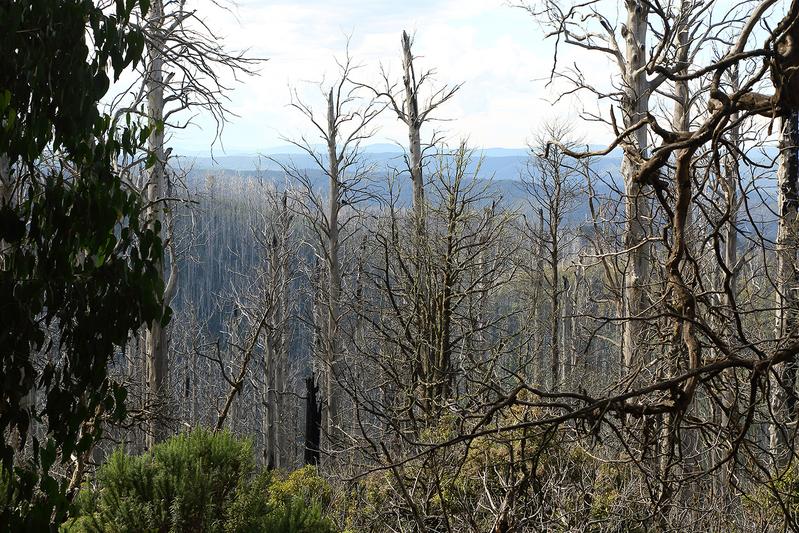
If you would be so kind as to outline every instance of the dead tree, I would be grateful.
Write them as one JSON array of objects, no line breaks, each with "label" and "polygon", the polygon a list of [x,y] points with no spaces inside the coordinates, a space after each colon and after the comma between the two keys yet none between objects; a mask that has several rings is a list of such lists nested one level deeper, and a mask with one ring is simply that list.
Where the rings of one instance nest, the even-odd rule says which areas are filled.
[{"label": "dead tree", "polygon": [[339,66],[340,70],[338,81],[324,91],[326,112],[324,118],[317,116],[311,106],[303,101],[296,90],[292,92],[292,106],[306,118],[325,146],[325,155],[318,153],[306,137],[296,140],[286,139],[311,157],[317,170],[321,171],[326,178],[328,187],[326,198],[321,197],[306,170],[298,168],[293,164],[277,161],[289,178],[305,189],[306,202],[301,210],[318,242],[317,254],[321,257],[326,269],[327,284],[324,304],[326,317],[322,339],[324,350],[324,388],[323,395],[325,437],[333,444],[339,436],[338,432],[345,431],[341,412],[343,375],[340,368],[342,355],[342,279],[341,250],[343,242],[352,234],[347,228],[356,215],[354,209],[365,197],[364,179],[370,170],[361,157],[361,143],[372,135],[371,124],[382,109],[373,99],[362,100],[358,93],[363,88],[351,80],[354,67],[348,54]]},{"label": "dead tree", "polygon": [[322,419],[322,406],[317,397],[319,390],[313,374],[305,380],[305,412],[304,453],[304,464],[313,465],[319,465],[321,439],[320,438]]},{"label": "dead tree", "polygon": [[[776,247],[776,302],[775,339],[784,339],[793,335],[799,325],[799,278],[799,259],[796,254],[799,249],[799,167],[798,151],[799,147],[799,118],[795,110],[781,118],[779,169],[777,175],[777,205],[778,223]],[[791,437],[785,433],[795,431],[797,417],[796,360],[794,356],[775,368],[772,377],[772,410],[775,421],[771,426],[771,450],[780,466],[789,456],[787,447]]]},{"label": "dead tree", "polygon": [[425,150],[438,144],[435,133],[429,142],[422,143],[421,127],[435,119],[432,115],[440,106],[452,98],[460,88],[460,84],[452,86],[444,85],[438,88],[427,88],[436,72],[433,70],[417,72],[415,62],[417,58],[412,53],[413,40],[404,30],[401,37],[402,55],[402,65],[403,77],[400,89],[385,69],[381,69],[382,85],[378,87],[364,84],[379,98],[386,100],[390,108],[408,129],[407,164],[412,183],[414,216],[420,232],[424,230],[424,218],[425,184],[423,159]]},{"label": "dead tree", "polygon": [[566,344],[563,340],[567,334],[563,322],[563,298],[568,284],[564,262],[568,249],[574,238],[573,232],[568,228],[568,216],[574,211],[580,189],[579,182],[581,178],[577,164],[556,147],[547,148],[553,139],[557,139],[567,145],[574,145],[568,140],[570,129],[562,124],[549,124],[544,127],[537,137],[535,145],[530,146],[530,159],[522,177],[530,206],[541,213],[540,229],[527,227],[541,252],[547,268],[538,274],[546,281],[546,295],[549,302],[550,366],[550,387],[556,391],[567,377],[567,361],[571,360],[573,354],[565,353]]},{"label": "dead tree", "polygon": [[[149,206],[147,217],[149,226],[160,228],[159,234],[164,237],[163,226],[165,222],[166,170],[167,158],[165,146],[164,117],[164,62],[161,51],[165,48],[164,26],[165,18],[163,0],[154,0],[148,15],[148,25],[150,29],[150,39],[148,43],[148,54],[149,66],[145,80],[145,86],[149,126],[152,131],[148,139],[148,150],[152,159],[145,185],[145,196]],[[155,322],[146,329],[144,342],[147,382],[150,404],[157,405],[166,399],[165,387],[168,368],[167,335],[162,324]],[[146,443],[148,448],[164,439],[166,434],[162,416],[154,416],[151,420]],[[172,257],[168,279],[165,274],[164,309],[168,307],[175,292],[177,280],[177,265]],[[163,273],[164,267],[163,260],[159,259],[155,267]]]},{"label": "dead tree", "polygon": [[[164,282],[164,316],[174,296],[178,281],[177,259],[174,254],[172,208],[177,185],[172,178],[169,162],[168,133],[171,128],[183,128],[191,118],[185,111],[200,110],[210,113],[216,122],[218,136],[230,114],[226,104],[228,87],[222,82],[221,71],[228,71],[237,76],[255,74],[254,68],[262,60],[239,53],[229,53],[196,10],[187,8],[185,0],[153,0],[146,17],[138,21],[145,37],[146,60],[139,70],[140,77],[129,86],[120,91],[111,104],[113,121],[122,120],[128,113],[141,114],[147,119],[150,130],[147,151],[141,158],[123,164],[128,170],[143,164],[142,195],[147,203],[146,223],[158,229],[170,254],[168,263],[162,260],[155,266],[161,271]],[[148,402],[155,411],[147,431],[146,443],[148,447],[166,437],[168,354],[168,331],[159,323],[153,323],[145,330],[142,344]]]}]

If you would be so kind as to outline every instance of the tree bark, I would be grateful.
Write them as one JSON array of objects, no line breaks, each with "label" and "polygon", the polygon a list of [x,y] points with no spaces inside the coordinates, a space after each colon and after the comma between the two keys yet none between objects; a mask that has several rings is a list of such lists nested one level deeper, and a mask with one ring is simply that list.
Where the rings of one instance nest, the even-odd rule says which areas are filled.
[{"label": "tree bark", "polygon": [[[737,154],[733,152],[726,154],[724,170],[724,192],[728,213],[728,218],[724,231],[724,258],[725,264],[730,273],[728,278],[722,274],[726,278],[722,282],[725,286],[724,304],[729,309],[733,309],[737,292],[738,233],[737,220],[738,203],[737,192],[740,177],[738,163]],[[724,386],[723,397],[723,407],[720,411],[722,429],[730,429],[736,426],[738,422],[733,410],[735,401],[732,378]],[[725,497],[729,495],[731,489],[729,481],[734,473],[734,462],[727,462],[720,471],[720,481],[719,485],[721,492]],[[730,132],[730,144],[735,147],[740,146],[740,127],[738,123],[739,115],[735,112],[731,117],[731,121],[734,125]],[[732,90],[737,91],[739,85],[738,81],[737,68],[732,70]],[[717,453],[718,459],[728,450]]]},{"label": "tree bark", "polygon": [[[148,52],[150,63],[149,73],[146,82],[148,118],[152,131],[148,140],[148,149],[154,159],[147,178],[146,199],[149,204],[147,212],[147,223],[152,227],[163,224],[163,199],[165,188],[165,157],[163,117],[164,111],[163,65],[162,50],[164,45],[162,31],[164,12],[162,0],[153,0],[147,22],[153,26],[152,37]],[[163,421],[163,406],[168,367],[167,354],[167,336],[160,323],[154,321],[145,331],[145,356],[147,375],[148,402],[158,410],[150,419],[146,444],[148,448],[163,440],[167,434]],[[163,259],[156,260],[155,267],[164,279],[164,266]],[[163,227],[158,231],[163,237]]]},{"label": "tree bark", "polygon": [[407,32],[403,31],[402,36],[404,96],[404,111],[408,128],[409,146],[409,165],[413,188],[413,206],[415,222],[419,233],[424,233],[424,187],[422,165],[421,139],[420,134],[421,124],[419,113],[418,96],[416,90],[416,83],[411,46],[411,40]]},{"label": "tree bark", "polygon": [[320,436],[322,411],[320,403],[317,399],[318,387],[315,382],[315,378],[313,374],[305,380],[306,392],[305,442],[304,451],[304,464],[309,465],[318,465],[320,456]]},{"label": "tree bark", "polygon": [[[778,214],[776,298],[775,337],[779,343],[794,334],[799,309],[797,270],[797,246],[799,242],[799,191],[796,183],[799,178],[799,163],[797,159],[797,147],[799,143],[799,125],[797,112],[792,112],[782,119],[780,146],[780,165],[777,176],[778,186],[778,197],[777,202]],[[770,446],[778,467],[790,456],[786,448],[789,438],[795,427],[788,427],[789,423],[795,426],[797,399],[795,384],[796,378],[796,362],[794,356],[787,361],[779,364],[771,372],[771,408],[774,419],[770,432]]]},{"label": "tree bark", "polygon": [[[553,391],[558,390],[561,378],[560,328],[561,324],[560,287],[559,243],[558,232],[557,212],[550,204],[549,221],[551,245],[549,261],[552,274],[550,282],[551,296],[550,337],[551,369],[551,387]],[[559,178],[555,177],[556,183]]]},{"label": "tree bark", "polygon": [[338,346],[339,304],[341,289],[341,276],[339,260],[339,229],[340,187],[339,164],[337,149],[337,112],[334,91],[331,87],[328,98],[328,130],[327,134],[329,189],[329,200],[327,218],[327,232],[328,244],[326,255],[328,270],[328,292],[326,334],[326,431],[328,439],[334,439],[336,430],[340,425],[340,400],[338,390]]},{"label": "tree bark", "polygon": [[[647,153],[648,129],[644,124],[634,132],[634,145],[625,148],[622,164],[622,173],[626,194],[625,204],[626,218],[624,234],[624,246],[629,251],[625,268],[624,301],[624,323],[622,349],[623,355],[622,368],[629,370],[645,363],[640,347],[642,315],[644,311],[645,286],[648,274],[649,247],[646,243],[646,223],[650,214],[647,200],[642,186],[634,180],[640,168],[640,159]],[[624,0],[627,11],[627,24],[622,33],[625,40],[626,68],[624,74],[625,90],[623,109],[625,126],[629,127],[647,116],[649,109],[650,88],[646,75],[646,48],[649,7],[643,0]]]},{"label": "tree bark", "polygon": [[[658,421],[660,435],[659,466],[659,476],[662,483],[661,496],[663,502],[671,495],[670,478],[672,469],[690,468],[695,466],[695,459],[696,436],[694,432],[686,431],[680,432],[676,426],[682,417],[668,414]],[[692,213],[689,187],[691,178],[692,152],[686,149],[675,151],[676,160],[682,163],[677,170],[684,169],[681,175],[675,176],[678,202],[683,205],[684,217],[679,228],[675,226],[675,243],[679,242],[682,249],[675,265],[682,275],[683,269],[679,262],[685,263],[683,256],[690,255],[695,248],[691,238],[691,227]],[[672,119],[672,129],[676,132],[688,132],[690,124],[689,86],[687,81],[677,80],[674,84],[673,96],[674,104]],[[677,31],[677,47],[676,59],[680,67],[677,73],[685,75],[688,64],[688,29],[684,22],[680,23],[681,27]],[[679,367],[679,359],[666,360],[666,377],[670,378],[682,371]],[[690,4],[684,0],[681,4],[680,20],[684,20],[689,16]],[[686,460],[677,466],[672,464],[679,445]],[[692,486],[688,485],[681,492],[682,499],[691,499]],[[678,289],[671,289],[679,293],[689,291],[681,275]],[[680,342],[679,335],[685,332],[679,327],[674,328],[674,342]]]}]

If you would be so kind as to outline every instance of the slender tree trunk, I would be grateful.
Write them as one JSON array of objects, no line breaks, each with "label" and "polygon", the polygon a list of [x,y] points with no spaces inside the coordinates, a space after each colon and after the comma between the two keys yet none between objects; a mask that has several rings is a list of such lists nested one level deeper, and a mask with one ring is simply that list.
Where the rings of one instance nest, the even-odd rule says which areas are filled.
[{"label": "slender tree trunk", "polygon": [[[778,172],[778,215],[776,297],[775,339],[784,339],[791,335],[797,323],[797,313],[799,308],[797,273],[797,244],[799,244],[799,191],[796,183],[799,178],[799,163],[797,159],[797,147],[799,143],[799,126],[797,113],[793,112],[782,119],[780,146],[780,166]],[[796,362],[794,357],[773,369],[771,380],[772,405],[771,409],[775,419],[771,426],[770,437],[770,446],[778,465],[782,464],[790,455],[786,447],[789,443],[789,436],[795,429],[797,400],[795,384],[796,378]]]},{"label": "slender tree trunk", "polygon": [[[159,224],[163,225],[163,198],[165,190],[165,157],[163,115],[164,110],[163,65],[162,50],[164,45],[161,33],[164,13],[162,0],[153,0],[148,17],[149,22],[153,27],[153,40],[149,48],[150,72],[146,83],[149,126],[153,129],[148,140],[148,149],[154,158],[154,164],[149,170],[146,193],[147,199],[150,205],[147,214],[147,223],[152,225]],[[155,403],[159,411],[163,410],[163,405],[168,364],[167,359],[167,336],[160,323],[154,321],[145,332],[145,354],[148,396],[151,403]],[[166,430],[163,423],[163,411],[151,417],[146,443],[148,449],[165,438]],[[164,263],[160,258],[154,265],[164,278]]]},{"label": "slender tree trunk", "polygon": [[278,412],[276,402],[276,389],[277,385],[276,374],[276,357],[275,341],[273,337],[274,332],[268,331],[265,345],[266,373],[265,408],[266,406],[265,429],[266,442],[265,451],[265,462],[268,469],[279,468],[277,456],[277,422]]},{"label": "slender tree trunk", "polygon": [[282,468],[286,466],[288,459],[287,441],[284,437],[285,429],[285,419],[288,415],[286,408],[285,395],[287,387],[286,380],[287,349],[286,338],[286,324],[288,289],[288,247],[289,217],[287,205],[287,197],[284,192],[278,222],[279,234],[273,233],[268,252],[267,267],[269,271],[270,286],[266,290],[271,293],[270,297],[271,313],[270,319],[271,325],[267,335],[266,372],[267,386],[264,401],[266,407],[265,428],[266,442],[265,453],[266,463],[269,468]]},{"label": "slender tree trunk", "polygon": [[[642,329],[640,320],[644,311],[645,286],[648,274],[649,247],[646,243],[646,223],[650,215],[647,201],[642,186],[634,181],[640,165],[639,158],[647,152],[648,140],[648,128],[644,125],[634,132],[635,145],[625,149],[622,165],[622,172],[626,193],[625,205],[626,217],[624,236],[624,244],[628,254],[625,270],[624,299],[624,309],[625,319],[623,333],[623,368],[629,370],[645,362],[640,347]],[[646,53],[648,4],[641,0],[625,0],[627,15],[626,29],[623,33],[625,41],[627,68],[624,74],[625,88],[623,111],[626,125],[630,126],[645,118],[649,110],[649,83],[646,77]]]},{"label": "slender tree trunk", "polygon": [[341,289],[341,277],[339,261],[339,227],[340,189],[339,165],[336,142],[337,134],[336,112],[333,89],[331,88],[328,98],[328,149],[329,167],[328,171],[330,186],[327,219],[328,225],[327,232],[328,244],[326,254],[328,270],[328,288],[326,346],[326,430],[328,439],[334,439],[336,429],[341,423],[339,410],[340,404],[338,389],[338,346],[339,304]]},{"label": "slender tree trunk", "polygon": [[[543,305],[543,285],[545,281],[544,274],[544,247],[542,242],[536,251],[533,294],[534,304],[532,346],[533,344],[533,372],[532,381],[538,385],[544,385],[545,377],[544,349],[542,319],[541,315]],[[538,235],[544,235],[544,220],[543,209],[539,209],[538,214]]]},{"label": "slender tree trunk", "polygon": [[572,292],[574,289],[571,285],[567,276],[562,275],[561,279],[562,287],[562,311],[561,318],[562,322],[561,345],[561,350],[560,350],[562,362],[561,369],[561,382],[565,385],[569,386],[571,384],[569,379],[575,367],[575,363],[574,359],[575,355],[572,344],[573,322],[573,303]]},{"label": "slender tree trunk", "polygon": [[[660,427],[659,475],[663,485],[661,489],[661,497],[664,502],[671,495],[670,482],[672,464],[678,445],[686,458],[695,458],[696,434],[690,431],[680,432],[674,425],[682,418],[669,414],[659,420]],[[675,132],[688,132],[690,124],[689,86],[687,81],[674,81],[672,127]],[[676,57],[680,67],[678,72],[685,75],[688,64],[688,31],[683,20],[676,22],[684,27],[678,30],[678,47]],[[682,230],[685,234],[684,254],[689,254],[695,247],[691,237],[691,224],[692,212],[689,198]],[[667,360],[666,365],[666,378],[685,370],[678,368],[679,360]],[[677,150],[675,155],[678,160],[688,158],[687,164],[689,169],[691,154],[688,150]],[[692,468],[696,466],[694,459],[687,459],[674,468]],[[689,485],[680,493],[684,500],[692,499],[691,485]],[[688,2],[684,0],[681,5],[681,17],[687,17]],[[675,342],[680,342],[678,335],[682,332],[675,330]]]},{"label": "slender tree trunk", "polygon": [[305,437],[304,455],[303,460],[305,465],[318,465],[320,456],[320,438],[322,410],[319,402],[317,399],[318,387],[316,384],[313,372],[310,377],[306,378],[305,383],[306,392],[305,396],[306,402]]},{"label": "slender tree trunk", "polygon": [[[728,284],[729,295],[725,293],[724,304],[730,310],[735,303],[735,295],[737,295],[737,270],[736,265],[738,261],[737,238],[738,234],[737,219],[738,206],[737,191],[739,180],[739,171],[737,153],[728,153],[725,159],[725,174],[724,191],[729,217],[725,226],[725,234],[724,261],[730,272],[729,279],[722,282]],[[721,409],[721,428],[726,429],[738,424],[732,411],[734,407],[734,396],[732,379],[728,379],[724,386],[722,398],[725,409]],[[729,481],[733,473],[734,462],[727,462],[720,471],[720,489],[725,496],[730,493]],[[740,128],[737,124],[739,117],[736,113],[731,116],[731,121],[734,125],[730,133],[730,144],[735,147],[740,146]],[[738,90],[737,68],[734,69],[733,90]],[[720,452],[727,453],[728,449]]]},{"label": "slender tree trunk", "polygon": [[419,400],[425,418],[430,416],[434,393],[436,377],[433,369],[437,364],[432,353],[436,344],[434,318],[441,313],[436,312],[436,303],[432,301],[428,283],[428,271],[424,262],[426,242],[426,226],[424,181],[422,164],[421,127],[417,90],[410,36],[403,30],[402,37],[402,59],[404,92],[403,111],[403,119],[408,129],[408,162],[412,183],[414,242],[414,263],[416,267],[416,280],[415,297],[419,311],[415,319],[419,325],[418,360],[414,363],[418,369],[417,379],[421,382],[419,389],[422,396]]},{"label": "slender tree trunk", "polygon": [[281,228],[277,261],[278,265],[278,300],[276,304],[276,311],[275,322],[278,329],[277,334],[277,348],[275,404],[277,421],[276,422],[277,465],[280,469],[288,465],[288,447],[287,430],[285,424],[288,413],[286,405],[288,350],[287,330],[289,269],[288,262],[289,258],[288,247],[290,221],[287,204],[287,196],[285,192],[282,199]]},{"label": "slender tree trunk", "polygon": [[[433,365],[426,377],[430,386],[425,398],[429,401],[428,410],[432,420],[437,417],[439,410],[435,405],[437,401],[445,399],[450,395],[450,389],[452,381],[451,356],[451,338],[453,303],[453,299],[456,289],[456,267],[455,246],[457,227],[458,205],[457,190],[450,192],[448,211],[447,242],[444,260],[444,269],[438,311],[435,315],[437,319],[436,327],[437,331],[436,354]],[[460,179],[460,175],[455,177],[456,181]]]},{"label": "slender tree trunk", "polygon": [[420,135],[421,123],[419,116],[418,96],[416,92],[416,83],[410,37],[404,30],[402,36],[403,66],[403,80],[405,93],[404,111],[408,128],[409,144],[409,164],[413,188],[413,205],[415,222],[417,226],[417,230],[420,234],[424,232],[424,187],[422,167],[422,160],[421,139]]},{"label": "slender tree trunk", "polygon": [[557,390],[560,383],[561,364],[560,349],[560,323],[561,319],[560,298],[560,273],[557,224],[552,218],[552,213],[550,210],[550,237],[552,245],[549,258],[551,271],[550,289],[551,293],[550,338],[551,370],[550,368],[552,390]]}]

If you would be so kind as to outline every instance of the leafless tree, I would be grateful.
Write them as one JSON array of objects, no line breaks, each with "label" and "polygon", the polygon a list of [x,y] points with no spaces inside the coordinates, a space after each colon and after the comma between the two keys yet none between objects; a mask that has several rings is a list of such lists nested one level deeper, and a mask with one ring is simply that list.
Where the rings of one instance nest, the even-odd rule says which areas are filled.
[{"label": "leafless tree", "polygon": [[551,147],[552,139],[558,139],[561,143],[569,144],[568,138],[571,133],[567,125],[561,124],[550,124],[544,127],[530,148],[531,154],[522,178],[529,197],[528,201],[532,211],[540,213],[540,223],[538,228],[528,222],[525,226],[541,252],[547,270],[539,273],[545,280],[545,291],[549,301],[550,367],[550,387],[554,390],[560,388],[567,378],[567,368],[572,366],[562,358],[568,355],[568,343],[564,341],[568,333],[563,323],[567,318],[563,311],[563,300],[568,297],[568,273],[562,270],[566,265],[570,246],[574,244],[574,224],[570,224],[568,218],[574,211],[581,191],[582,163],[574,160],[558,149]]},{"label": "leafless tree", "polygon": [[[147,223],[158,228],[170,254],[168,262],[163,261],[156,267],[164,273],[164,305],[165,311],[174,297],[178,282],[177,260],[171,242],[174,237],[171,212],[176,186],[169,164],[171,149],[167,147],[168,131],[175,128],[184,128],[194,118],[189,114],[196,110],[208,112],[216,121],[218,135],[230,114],[226,106],[228,88],[222,81],[222,71],[227,70],[235,76],[255,74],[254,68],[261,60],[244,54],[228,52],[197,10],[187,6],[186,0],[152,0],[148,14],[138,22],[145,35],[146,59],[140,69],[140,77],[119,93],[111,104],[114,122],[130,113],[143,113],[150,129],[147,152],[142,158],[125,164],[130,169],[142,164],[145,168],[141,181],[142,194],[148,204],[146,215]],[[153,405],[165,403],[168,376],[168,333],[160,323],[152,323],[144,333],[143,346],[148,397]],[[154,413],[147,435],[147,447],[163,439],[167,432],[163,414]]]},{"label": "leafless tree", "polygon": [[302,100],[295,89],[292,93],[292,106],[305,117],[326,148],[324,155],[317,150],[309,138],[303,137],[297,140],[286,139],[311,157],[316,168],[327,181],[326,199],[321,196],[318,187],[307,170],[299,168],[292,163],[277,162],[290,179],[300,184],[306,191],[306,201],[301,210],[316,238],[315,249],[326,268],[326,284],[324,298],[325,315],[322,342],[324,353],[324,403],[325,435],[332,442],[339,441],[348,423],[341,414],[342,394],[340,390],[342,378],[342,277],[341,248],[352,235],[350,228],[357,217],[356,207],[367,195],[366,180],[370,167],[361,154],[361,143],[372,135],[372,125],[382,108],[374,99],[364,99],[358,94],[363,88],[351,80],[355,68],[348,53],[343,62],[338,63],[340,71],[336,82],[323,92],[326,112],[321,116],[307,103]]}]

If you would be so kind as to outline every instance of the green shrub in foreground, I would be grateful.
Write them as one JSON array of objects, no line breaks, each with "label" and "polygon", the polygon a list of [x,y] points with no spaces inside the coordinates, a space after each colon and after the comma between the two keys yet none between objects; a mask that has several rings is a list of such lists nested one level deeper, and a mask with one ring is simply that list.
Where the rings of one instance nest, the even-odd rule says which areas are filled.
[{"label": "green shrub in foreground", "polygon": [[172,438],[140,456],[131,456],[118,449],[98,471],[94,488],[85,487],[78,496],[79,515],[62,528],[63,533],[114,532],[152,532],[165,533],[202,532],[325,533],[335,531],[332,522],[323,515],[323,508],[329,501],[330,488],[314,469],[307,467],[285,476],[268,472],[257,473],[250,442],[237,439],[228,432],[214,433],[203,429]]}]

